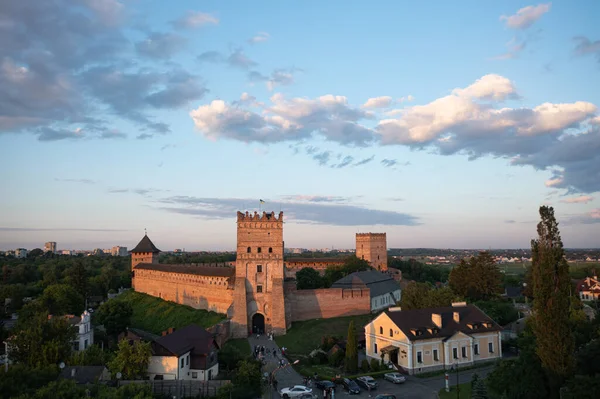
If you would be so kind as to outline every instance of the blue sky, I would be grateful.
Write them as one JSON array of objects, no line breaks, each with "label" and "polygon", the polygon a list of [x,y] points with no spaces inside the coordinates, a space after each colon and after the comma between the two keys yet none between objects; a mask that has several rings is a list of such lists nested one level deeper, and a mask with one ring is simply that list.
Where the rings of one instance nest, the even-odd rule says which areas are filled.
[{"label": "blue sky", "polygon": [[280,1],[245,2],[185,1],[52,0],[12,2],[0,12],[0,171],[3,190],[0,199],[0,249],[41,247],[45,241],[57,241],[59,248],[89,248],[136,244],[146,228],[158,248],[196,250],[235,248],[235,210],[258,210],[259,198],[267,201],[263,209],[286,212],[286,247],[353,248],[355,232],[388,232],[388,247],[525,248],[536,233],[539,205],[554,205],[566,247],[600,247],[600,111],[600,29],[594,16],[600,15],[600,3],[593,1],[534,3],[519,1],[408,2]]}]

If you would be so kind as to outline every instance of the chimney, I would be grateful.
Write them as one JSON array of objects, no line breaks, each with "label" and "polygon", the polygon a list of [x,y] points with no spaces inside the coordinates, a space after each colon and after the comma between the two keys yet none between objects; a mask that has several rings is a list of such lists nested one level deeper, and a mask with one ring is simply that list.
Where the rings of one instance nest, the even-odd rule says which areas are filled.
[{"label": "chimney", "polygon": [[399,306],[395,306],[397,307],[392,307],[388,308],[388,311],[393,312],[397,312],[401,311],[401,307]]},{"label": "chimney", "polygon": [[165,336],[169,333],[166,331],[162,331],[161,335],[164,336]]},{"label": "chimney", "polygon": [[467,306],[467,303],[463,301],[464,302],[452,302],[452,307],[462,307]]},{"label": "chimney", "polygon": [[171,327],[169,328],[168,329],[167,335],[168,334],[172,334],[175,330],[175,328]]},{"label": "chimney", "polygon": [[71,371],[71,376],[72,378],[75,377],[76,373],[76,368],[72,368]]},{"label": "chimney", "polygon": [[442,328],[442,318],[441,314],[439,314],[433,313],[431,317],[432,317],[432,321],[438,328]]},{"label": "chimney", "polygon": [[456,311],[454,312],[453,313],[453,318],[456,323],[459,323],[460,321],[460,313]]}]

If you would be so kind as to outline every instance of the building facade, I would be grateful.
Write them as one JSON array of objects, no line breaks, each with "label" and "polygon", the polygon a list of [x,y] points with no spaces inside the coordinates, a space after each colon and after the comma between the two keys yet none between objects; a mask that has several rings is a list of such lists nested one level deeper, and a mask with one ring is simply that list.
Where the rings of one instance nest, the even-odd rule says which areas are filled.
[{"label": "building facade", "polygon": [[600,296],[600,282],[597,276],[587,277],[577,282],[576,289],[580,299],[584,301],[597,300]]},{"label": "building facade", "polygon": [[55,242],[46,242],[44,245],[44,252],[48,252],[55,253],[57,248],[57,243]]},{"label": "building facade", "polygon": [[481,362],[502,358],[501,337],[502,328],[478,308],[463,302],[447,307],[403,311],[398,308],[392,308],[381,314],[365,326],[366,352],[367,357],[392,365],[396,368],[412,374],[448,369],[452,367],[466,367]]},{"label": "building facade", "polygon": [[119,246],[114,246],[111,248],[111,252],[110,252],[112,256],[127,256],[128,254],[128,252],[127,247]]},{"label": "building facade", "polygon": [[371,302],[371,312],[377,312],[384,309],[395,306],[401,300],[401,291],[399,283],[389,274],[381,272],[377,270],[369,270],[367,271],[355,272],[339,280],[332,284],[332,288],[365,288],[369,289]]},{"label": "building facade", "polygon": [[[283,283],[286,277],[295,276],[295,271],[302,263],[295,262],[292,270],[287,269],[284,261],[283,214],[237,212],[237,253],[235,263],[215,264],[159,264],[159,251],[146,234],[131,252],[134,290],[167,300],[199,308],[227,314],[231,321],[231,332],[234,337],[246,337],[249,333],[267,332],[284,335],[293,321],[315,318],[325,318],[370,313],[371,301],[368,287],[348,287],[312,290],[296,290]],[[387,249],[380,246],[385,244],[385,233],[382,240],[381,235],[372,235],[361,238],[361,242],[371,248],[364,253],[364,259],[381,268],[387,268],[387,261],[383,262],[381,256],[387,256]],[[331,267],[332,262],[321,262]]]},{"label": "building facade", "polygon": [[14,256],[17,258],[21,259],[26,258],[28,254],[28,250],[23,248],[17,248],[14,252]]},{"label": "building facade", "polygon": [[361,259],[367,260],[374,269],[381,271],[385,271],[388,269],[387,260],[387,240],[386,233],[356,233],[356,256]]}]

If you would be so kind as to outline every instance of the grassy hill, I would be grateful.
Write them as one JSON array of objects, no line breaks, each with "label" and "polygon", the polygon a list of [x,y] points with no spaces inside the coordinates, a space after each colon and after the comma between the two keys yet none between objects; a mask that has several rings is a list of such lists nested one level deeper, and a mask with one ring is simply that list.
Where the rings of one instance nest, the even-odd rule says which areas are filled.
[{"label": "grassy hill", "polygon": [[132,306],[133,312],[131,320],[131,327],[142,329],[151,332],[155,334],[159,334],[170,327],[181,328],[191,324],[196,324],[202,327],[207,328],[212,326],[225,319],[226,315],[204,310],[199,310],[188,306],[182,305],[167,301],[141,293],[129,290],[112,300],[128,302]]}]

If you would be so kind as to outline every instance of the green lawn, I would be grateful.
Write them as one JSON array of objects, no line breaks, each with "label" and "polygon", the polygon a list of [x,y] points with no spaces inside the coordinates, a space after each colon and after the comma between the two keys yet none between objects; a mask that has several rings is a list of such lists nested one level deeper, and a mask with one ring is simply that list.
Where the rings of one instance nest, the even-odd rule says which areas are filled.
[{"label": "green lawn", "polygon": [[306,356],[313,350],[319,348],[324,336],[339,336],[346,340],[350,321],[354,320],[357,332],[362,332],[365,325],[375,316],[371,314],[354,316],[326,319],[318,319],[298,322],[294,322],[291,327],[284,336],[276,336],[275,338],[279,347],[287,347],[287,354],[299,356]]},{"label": "green lawn", "polygon": [[[460,386],[459,397],[461,399],[471,399],[471,381],[466,383],[458,385]],[[450,392],[446,392],[444,388],[439,391],[439,399],[456,399],[457,397],[456,390],[456,386],[450,386]]]},{"label": "green lawn", "polygon": [[195,309],[191,307],[174,303],[131,290],[129,290],[112,300],[129,302],[133,309],[133,314],[131,318],[131,327],[137,328],[157,334],[159,334],[170,327],[181,328],[191,324],[196,324],[202,327],[207,328],[212,326],[225,319],[226,315],[208,311]]},{"label": "green lawn", "polygon": [[223,346],[223,348],[230,347],[234,347],[238,349],[243,356],[247,356],[251,355],[251,348],[248,339],[244,338],[239,338],[241,339],[231,339],[226,342]]}]

